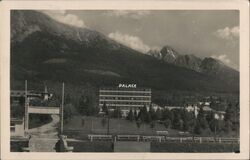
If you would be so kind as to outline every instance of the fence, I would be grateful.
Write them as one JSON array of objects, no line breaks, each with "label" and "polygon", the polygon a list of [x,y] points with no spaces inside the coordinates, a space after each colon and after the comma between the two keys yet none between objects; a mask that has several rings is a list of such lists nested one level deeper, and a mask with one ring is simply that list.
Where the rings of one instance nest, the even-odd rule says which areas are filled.
[{"label": "fence", "polygon": [[240,141],[240,139],[239,138],[221,137],[178,137],[160,136],[152,136],[134,135],[92,135],[88,135],[88,139],[91,141],[97,140],[98,141],[104,141],[102,140],[109,141],[134,141],[153,142],[173,142],[186,143],[190,142],[199,143],[239,143]]}]

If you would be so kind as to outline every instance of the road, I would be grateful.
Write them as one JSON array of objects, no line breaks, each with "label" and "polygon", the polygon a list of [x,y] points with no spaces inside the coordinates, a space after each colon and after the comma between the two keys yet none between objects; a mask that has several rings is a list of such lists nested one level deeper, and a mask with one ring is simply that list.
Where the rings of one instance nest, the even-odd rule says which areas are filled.
[{"label": "road", "polygon": [[30,152],[55,152],[54,146],[58,139],[58,131],[59,119],[59,115],[51,115],[52,121],[49,123],[36,128],[29,129],[28,133],[32,136],[31,137],[29,144]]}]

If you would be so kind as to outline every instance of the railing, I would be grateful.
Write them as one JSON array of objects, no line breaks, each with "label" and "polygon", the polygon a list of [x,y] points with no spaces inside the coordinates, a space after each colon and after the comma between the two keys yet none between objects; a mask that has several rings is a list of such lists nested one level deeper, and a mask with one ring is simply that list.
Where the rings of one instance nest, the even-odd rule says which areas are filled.
[{"label": "railing", "polygon": [[88,135],[88,139],[92,142],[94,140],[106,140],[104,141],[108,140],[112,140],[112,135]]},{"label": "railing", "polygon": [[163,136],[142,136],[142,140],[145,141],[159,141],[160,142],[165,141],[165,137]]},{"label": "railing", "polygon": [[168,131],[156,131],[156,134],[159,135],[167,135],[168,133]]},{"label": "railing", "polygon": [[239,143],[241,139],[237,138],[218,137],[179,137],[161,136],[150,136],[132,135],[118,135],[114,136],[110,135],[88,135],[88,139],[91,141],[97,140],[98,141],[104,141],[102,140],[109,141],[138,141],[161,142],[169,142],[188,143]]},{"label": "railing", "polygon": [[28,111],[29,113],[33,113],[48,114],[59,114],[60,112],[60,108],[58,107],[50,107],[36,106],[30,106],[28,107]]},{"label": "railing", "polygon": [[140,135],[117,135],[115,138],[115,142],[116,140],[119,141],[139,141],[140,139]]}]

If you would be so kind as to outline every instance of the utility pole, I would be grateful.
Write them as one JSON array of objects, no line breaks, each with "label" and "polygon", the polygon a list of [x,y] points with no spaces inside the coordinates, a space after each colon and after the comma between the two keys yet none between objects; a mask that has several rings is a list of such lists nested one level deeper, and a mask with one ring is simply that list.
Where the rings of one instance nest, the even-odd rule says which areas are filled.
[{"label": "utility pole", "polygon": [[91,117],[91,133],[93,133],[93,117]]},{"label": "utility pole", "polygon": [[110,123],[109,125],[110,121],[110,118],[108,106],[107,107],[107,112],[108,120],[107,131],[107,135],[109,135],[109,127]]},{"label": "utility pole", "polygon": [[107,135],[109,135],[109,128],[110,118],[108,114],[108,128]]},{"label": "utility pole", "polygon": [[28,97],[27,86],[28,88],[27,84],[27,80],[25,80],[25,107],[24,105],[25,109],[24,121],[24,125],[25,133],[27,133],[28,129],[29,120],[28,107],[29,103],[28,105]]},{"label": "utility pole", "polygon": [[63,115],[64,101],[64,81],[62,84],[62,99],[61,103],[60,116],[60,133],[62,136],[63,132]]}]

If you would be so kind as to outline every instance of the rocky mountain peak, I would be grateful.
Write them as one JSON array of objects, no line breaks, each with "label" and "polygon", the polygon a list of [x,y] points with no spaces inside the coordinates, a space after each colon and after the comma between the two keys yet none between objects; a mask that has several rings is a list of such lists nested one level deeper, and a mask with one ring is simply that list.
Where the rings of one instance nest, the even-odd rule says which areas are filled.
[{"label": "rocky mountain peak", "polygon": [[174,63],[177,58],[179,57],[179,53],[178,53],[172,48],[168,46],[164,46],[161,50],[160,52],[162,56],[163,60],[169,63]]}]

